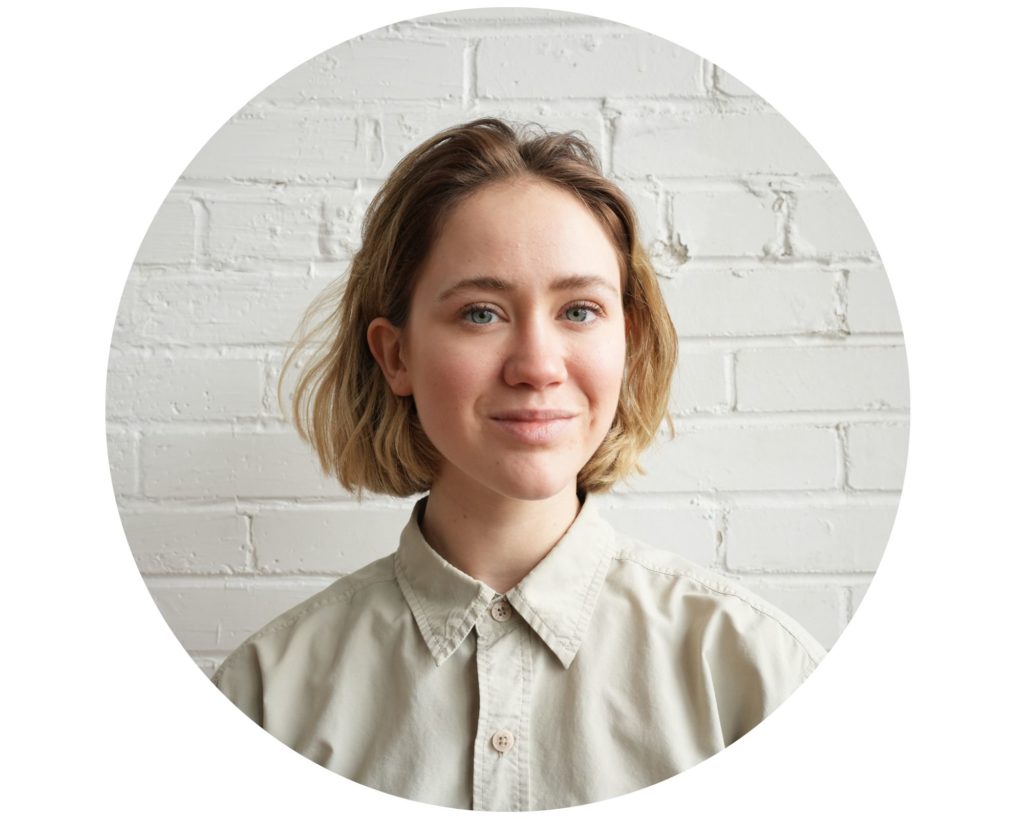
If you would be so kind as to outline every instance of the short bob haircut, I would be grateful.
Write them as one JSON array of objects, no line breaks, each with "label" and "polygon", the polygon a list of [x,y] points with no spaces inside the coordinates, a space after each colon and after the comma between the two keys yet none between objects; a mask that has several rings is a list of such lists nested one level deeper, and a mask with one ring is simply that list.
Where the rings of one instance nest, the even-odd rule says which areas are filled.
[{"label": "short bob haircut", "polygon": [[623,191],[603,175],[595,151],[579,133],[532,133],[495,118],[483,118],[439,132],[404,157],[369,204],[362,227],[362,245],[353,258],[349,274],[328,287],[309,308],[299,329],[299,339],[286,358],[278,387],[279,400],[285,374],[303,350],[319,341],[299,377],[292,403],[293,418],[301,436],[314,447],[325,474],[333,474],[346,489],[404,497],[430,489],[442,459],[419,423],[413,398],[394,395],[370,350],[366,335],[371,320],[383,316],[398,328],[406,322],[418,271],[453,208],[487,184],[526,178],[545,180],[575,194],[602,224],[616,250],[624,280],[623,306],[628,325],[626,367],[617,410],[608,434],[577,476],[577,491],[602,492],[633,471],[640,471],[639,454],[652,442],[663,419],[675,433],[666,408],[679,344],[649,259],[639,242],[637,216]]}]

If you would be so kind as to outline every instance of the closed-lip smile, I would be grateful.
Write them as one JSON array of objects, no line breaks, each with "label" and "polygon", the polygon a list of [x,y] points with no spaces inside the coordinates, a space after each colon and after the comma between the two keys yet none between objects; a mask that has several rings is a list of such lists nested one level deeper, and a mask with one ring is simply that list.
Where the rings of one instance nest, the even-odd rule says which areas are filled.
[{"label": "closed-lip smile", "polygon": [[497,413],[491,417],[495,420],[515,421],[524,422],[540,422],[553,420],[566,419],[575,417],[576,413],[565,410],[553,409],[536,409],[532,410],[514,410]]},{"label": "closed-lip smile", "polygon": [[494,423],[511,439],[522,445],[530,446],[555,444],[561,440],[571,427],[570,422],[579,414],[568,410],[552,409],[523,409],[500,412],[490,417]]}]

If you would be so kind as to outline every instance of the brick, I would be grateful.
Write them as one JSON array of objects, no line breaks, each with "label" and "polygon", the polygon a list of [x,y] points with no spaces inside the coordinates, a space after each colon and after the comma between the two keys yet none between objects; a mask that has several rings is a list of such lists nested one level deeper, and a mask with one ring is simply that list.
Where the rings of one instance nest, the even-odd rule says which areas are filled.
[{"label": "brick", "polygon": [[135,264],[186,264],[192,261],[194,254],[194,238],[195,228],[192,207],[188,199],[172,194],[163,202],[149,227],[135,259]]},{"label": "brick", "polygon": [[733,267],[726,270],[688,269],[672,279],[661,279],[661,288],[679,335],[686,337],[835,332],[839,329],[834,306],[834,281],[832,276],[817,270]]},{"label": "brick", "polygon": [[695,352],[687,350],[680,350],[670,398],[670,412],[679,413],[706,412],[717,412],[728,408],[729,401],[725,367],[725,357],[720,352]]},{"label": "brick", "polygon": [[322,197],[318,194],[307,194],[303,196],[256,199],[218,198],[210,197],[205,200],[210,216],[205,246],[208,262],[216,265],[224,263],[243,264],[247,261],[309,260],[320,255],[319,241],[321,225]]},{"label": "brick", "polygon": [[119,343],[254,344],[259,343],[286,343],[290,341],[304,312],[325,283],[304,278],[276,277],[259,274],[225,274],[213,276],[197,276],[189,278],[154,276],[132,282],[133,294],[131,300],[123,303],[119,321],[123,323],[116,338]]},{"label": "brick", "polygon": [[379,146],[372,137],[372,124],[350,113],[329,110],[303,111],[268,108],[244,110],[219,129],[184,171],[185,179],[235,179],[275,181],[331,181],[355,176],[370,175],[379,169]]},{"label": "brick", "polygon": [[107,413],[110,418],[167,420],[185,420],[254,418],[262,414],[263,386],[260,362],[252,359],[197,358],[178,353],[148,356],[129,354],[112,359],[107,381]]},{"label": "brick", "polygon": [[141,272],[139,267],[133,265],[126,279],[119,303],[111,338],[111,344],[112,350],[118,350],[133,343],[135,329],[130,318],[138,312],[138,293],[140,286],[144,286],[149,277]]},{"label": "brick", "polygon": [[902,328],[896,303],[886,272],[880,267],[865,269],[855,269],[848,272],[846,319],[849,330],[853,333],[878,332],[883,333],[902,333]]},{"label": "brick", "polygon": [[268,363],[269,370],[265,387],[264,402],[270,417],[290,422],[292,414],[291,402],[294,398],[295,388],[302,370],[311,358],[313,352],[308,346],[302,353],[300,358],[291,365],[282,385],[280,403],[278,397],[278,387],[285,353],[276,352],[272,354]]},{"label": "brick", "polygon": [[664,240],[659,201],[658,189],[649,182],[627,179],[615,181],[627,196],[634,208],[639,224],[641,246],[648,250],[655,240]]},{"label": "brick", "polygon": [[715,66],[715,89],[720,93],[733,97],[758,97],[756,93],[725,70],[718,66]]},{"label": "brick", "polygon": [[877,250],[859,214],[844,190],[839,189],[826,191],[796,191],[791,211],[792,227],[791,241],[795,255],[820,256],[825,255],[876,254]]},{"label": "brick", "polygon": [[795,584],[766,579],[742,578],[740,582],[743,586],[792,617],[805,628],[827,649],[831,649],[840,635],[845,623],[845,616],[841,588],[830,584]]},{"label": "brick", "polygon": [[867,582],[854,585],[850,587],[850,596],[851,616],[856,613],[862,602],[870,586]]},{"label": "brick", "polygon": [[334,190],[325,197],[323,220],[320,226],[319,249],[321,255],[330,259],[350,259],[361,246],[361,232],[363,220],[369,204],[376,191],[375,187],[356,190]]},{"label": "brick", "polygon": [[422,40],[413,35],[399,39],[375,37],[371,35],[349,40],[311,59],[277,81],[256,99],[262,101],[324,102],[329,101],[361,102],[373,100],[426,99],[461,99],[463,87],[463,44],[455,36],[444,40]]},{"label": "brick", "polygon": [[647,546],[676,553],[700,565],[709,566],[715,560],[716,534],[712,512],[695,506],[636,507],[614,506],[610,502],[602,505],[602,515],[619,533],[636,538]]},{"label": "brick", "polygon": [[773,490],[796,490],[834,488],[836,480],[836,448],[834,431],[815,427],[706,427],[698,428],[682,426],[674,440],[658,439],[640,461],[649,474],[631,479],[625,488],[639,492]]},{"label": "brick", "polygon": [[775,411],[852,409],[871,410],[909,407],[909,392],[905,353],[902,347],[858,347],[790,347],[740,350],[736,356],[737,409],[741,411]]},{"label": "brick", "polygon": [[704,94],[700,79],[700,57],[666,40],[640,32],[608,32],[582,33],[563,33],[557,37],[513,36],[481,40],[477,54],[477,89],[480,96],[486,98],[551,98],[554,94],[560,98],[639,96],[694,96]]},{"label": "brick", "polygon": [[151,578],[146,582],[158,607],[178,640],[191,652],[231,651],[245,639],[275,617],[312,596],[327,586],[331,580],[287,580],[273,581],[249,578],[201,583],[192,583]]},{"label": "brick", "polygon": [[829,174],[829,170],[818,154],[786,120],[774,112],[685,114],[665,111],[644,115],[640,113],[620,119],[613,147],[613,169],[618,174],[641,177],[652,174],[664,177],[729,176],[759,174]]},{"label": "brick", "polygon": [[212,498],[245,497],[287,498],[342,496],[343,491],[337,482],[323,475],[311,449],[292,431],[270,432],[238,432],[211,430],[203,432],[158,433],[144,435],[141,444],[141,456],[144,494],[153,498]]},{"label": "brick", "polygon": [[173,510],[150,510],[122,511],[121,518],[127,539],[140,570],[151,573],[172,572],[229,573],[244,570],[246,566],[245,519],[234,511]]},{"label": "brick", "polygon": [[259,572],[305,572],[329,574],[343,574],[352,572],[373,561],[391,554],[397,549],[400,536],[412,513],[410,508],[378,509],[302,509],[260,510],[253,519],[253,541]]},{"label": "brick", "polygon": [[769,191],[757,192],[742,189],[676,192],[672,194],[672,224],[679,241],[686,246],[689,258],[732,256],[752,256],[781,255],[783,247],[783,233],[781,217],[776,204],[776,193]]},{"label": "brick", "polygon": [[886,490],[901,489],[906,467],[909,438],[909,426],[899,423],[865,423],[850,425],[847,434],[848,468],[848,483],[852,488]]},{"label": "brick", "polygon": [[741,507],[730,509],[725,536],[726,565],[734,571],[874,572],[877,568],[888,540],[896,512],[896,504],[891,505],[768,507]]},{"label": "brick", "polygon": [[138,489],[138,450],[135,435],[127,430],[107,429],[107,441],[108,457],[112,484],[116,496],[134,495]]}]

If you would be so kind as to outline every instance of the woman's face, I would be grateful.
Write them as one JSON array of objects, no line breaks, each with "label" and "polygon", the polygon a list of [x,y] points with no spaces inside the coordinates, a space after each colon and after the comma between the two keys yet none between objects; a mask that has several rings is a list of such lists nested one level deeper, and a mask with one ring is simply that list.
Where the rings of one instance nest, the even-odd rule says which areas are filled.
[{"label": "woman's face", "polygon": [[445,482],[468,490],[480,487],[516,499],[544,499],[575,485],[577,475],[610,429],[619,398],[626,355],[626,333],[619,265],[613,245],[598,220],[572,194],[540,179],[493,183],[475,192],[452,211],[418,275],[407,324],[398,331],[398,365],[390,384],[397,394],[412,395],[424,430],[444,460],[434,487]]}]

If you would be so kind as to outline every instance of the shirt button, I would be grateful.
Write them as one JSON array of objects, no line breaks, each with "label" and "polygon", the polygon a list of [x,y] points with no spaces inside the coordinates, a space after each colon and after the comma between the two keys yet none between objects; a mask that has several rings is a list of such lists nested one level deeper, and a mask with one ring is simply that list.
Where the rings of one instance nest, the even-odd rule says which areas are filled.
[{"label": "shirt button", "polygon": [[511,732],[504,730],[499,730],[493,734],[491,741],[494,748],[501,754],[510,750],[514,744],[515,738]]},{"label": "shirt button", "polygon": [[491,606],[490,611],[492,618],[497,621],[502,622],[506,621],[512,616],[512,608],[506,599],[500,599]]}]

